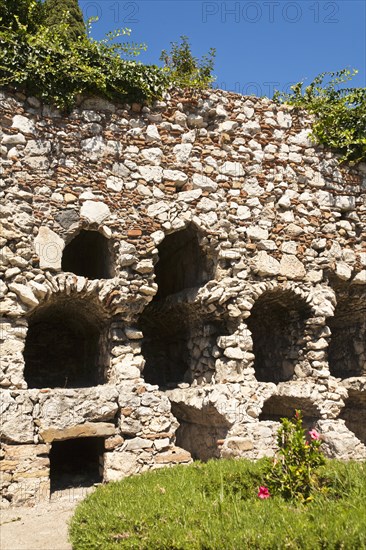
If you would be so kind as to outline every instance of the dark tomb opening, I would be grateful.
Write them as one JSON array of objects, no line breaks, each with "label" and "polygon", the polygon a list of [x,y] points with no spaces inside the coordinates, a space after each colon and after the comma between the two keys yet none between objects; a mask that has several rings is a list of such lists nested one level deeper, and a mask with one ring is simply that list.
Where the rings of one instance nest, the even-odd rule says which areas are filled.
[{"label": "dark tomb opening", "polygon": [[24,376],[29,388],[58,387],[86,387],[104,383],[104,374],[106,357],[103,357],[103,325],[101,320],[95,313],[92,307],[80,300],[70,299],[54,303],[39,309],[29,319],[28,330],[25,343],[24,354],[25,363]]},{"label": "dark tomb opening", "polygon": [[159,288],[154,300],[161,300],[172,294],[176,293],[188,288],[197,287],[208,281],[207,260],[200,247],[197,233],[191,225],[185,229],[171,234],[165,237],[161,244],[158,246],[159,256],[159,260],[155,267],[156,281]]},{"label": "dark tomb opening", "polygon": [[328,351],[328,359],[330,371],[333,376],[341,378],[345,378],[366,375],[366,294],[365,290],[355,286],[351,287],[346,285],[336,290],[337,304],[333,317],[328,319],[328,325],[331,331],[331,338]]},{"label": "dark tomb opening", "polygon": [[58,490],[66,489],[72,487],[87,487],[103,481],[103,466],[104,438],[96,437],[78,438],[61,441],[56,441],[52,443],[50,455],[50,475],[51,493]]},{"label": "dark tomb opening", "polygon": [[92,231],[82,230],[64,249],[62,260],[62,270],[65,272],[72,272],[79,276],[83,276],[92,279],[103,279],[110,278],[114,276],[111,256],[109,248],[109,240],[97,231]]},{"label": "dark tomb opening", "polygon": [[189,362],[190,356],[188,346],[188,342],[190,335],[190,330],[188,318],[185,308],[176,306],[166,311],[159,311],[151,304],[145,310],[140,319],[140,327],[143,331],[144,337],[142,345],[142,353],[146,361],[143,373],[144,379],[147,383],[155,384],[162,388],[171,387],[175,387],[180,383],[185,381],[185,375],[189,368]]},{"label": "dark tomb opening", "polygon": [[253,344],[253,352],[255,356],[254,365],[257,381],[277,383],[291,379],[301,350],[304,344],[305,319],[310,316],[310,308],[306,302],[291,291],[277,290],[266,292],[258,298],[252,309],[251,315],[246,322],[252,334]]}]

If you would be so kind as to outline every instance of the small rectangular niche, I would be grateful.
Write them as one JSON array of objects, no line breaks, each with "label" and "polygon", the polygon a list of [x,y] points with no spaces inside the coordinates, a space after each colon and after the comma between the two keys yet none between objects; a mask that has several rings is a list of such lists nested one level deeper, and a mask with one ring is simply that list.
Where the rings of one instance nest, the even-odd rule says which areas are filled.
[{"label": "small rectangular niche", "polygon": [[95,484],[103,481],[103,469],[104,437],[85,437],[83,438],[76,438],[53,442],[50,454],[50,486],[51,494],[56,491],[79,487],[89,487]]}]

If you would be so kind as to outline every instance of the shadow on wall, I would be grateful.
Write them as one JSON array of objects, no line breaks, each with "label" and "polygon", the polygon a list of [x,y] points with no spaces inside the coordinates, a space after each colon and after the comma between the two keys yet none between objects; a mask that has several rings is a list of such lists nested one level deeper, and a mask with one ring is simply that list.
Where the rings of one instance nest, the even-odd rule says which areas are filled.
[{"label": "shadow on wall", "polygon": [[263,382],[272,382],[277,383],[289,380],[293,377],[295,367],[305,343],[304,336],[306,319],[310,316],[311,308],[304,300],[291,291],[283,290],[275,290],[266,292],[259,297],[253,306],[250,317],[246,320],[248,327],[252,333],[253,345],[253,352],[255,356],[254,367],[257,380]]},{"label": "shadow on wall", "polygon": [[67,297],[39,308],[29,317],[27,335],[25,343],[24,354],[25,363],[24,376],[29,388],[58,387],[86,387],[104,383],[104,375],[107,359],[103,321],[92,306],[83,300]]}]

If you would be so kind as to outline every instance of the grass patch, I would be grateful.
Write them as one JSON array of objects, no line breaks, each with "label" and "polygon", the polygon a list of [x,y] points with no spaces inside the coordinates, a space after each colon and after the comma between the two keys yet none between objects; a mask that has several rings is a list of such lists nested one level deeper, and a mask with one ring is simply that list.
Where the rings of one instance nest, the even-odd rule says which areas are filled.
[{"label": "grass patch", "polygon": [[277,496],[262,502],[257,496],[258,487],[262,482],[266,459],[256,462],[241,460],[220,460],[154,471],[100,487],[77,507],[70,526],[70,537],[74,550],[113,549],[126,548],[130,549],[205,550],[274,549],[366,549],[366,518],[364,501],[366,493],[366,463],[327,461],[320,474],[332,481],[332,491],[326,496],[320,495],[307,505],[290,503]]}]

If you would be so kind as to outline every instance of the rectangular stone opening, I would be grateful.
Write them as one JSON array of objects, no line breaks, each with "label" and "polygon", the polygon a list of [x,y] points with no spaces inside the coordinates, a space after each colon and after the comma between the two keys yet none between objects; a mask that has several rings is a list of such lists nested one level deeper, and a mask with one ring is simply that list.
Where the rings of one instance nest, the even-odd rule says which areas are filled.
[{"label": "rectangular stone opening", "polygon": [[89,487],[95,484],[103,481],[103,467],[104,437],[88,437],[82,438],[69,439],[62,441],[56,441],[52,443],[50,455],[50,487],[51,493],[60,490],[78,487]]}]

